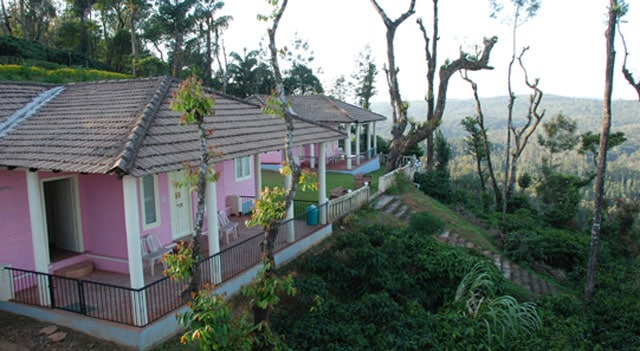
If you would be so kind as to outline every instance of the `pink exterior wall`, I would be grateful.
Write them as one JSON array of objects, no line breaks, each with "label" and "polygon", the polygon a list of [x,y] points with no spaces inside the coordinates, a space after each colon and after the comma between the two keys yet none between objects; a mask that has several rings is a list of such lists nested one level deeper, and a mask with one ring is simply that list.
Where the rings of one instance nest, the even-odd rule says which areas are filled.
[{"label": "pink exterior wall", "polygon": [[271,151],[273,152],[263,153],[261,156],[261,163],[270,164],[280,164],[282,161],[282,152],[280,151]]},{"label": "pink exterior wall", "polygon": [[0,243],[0,262],[12,264],[14,268],[34,269],[34,262],[32,246],[32,241],[27,194],[26,175],[24,171],[16,170],[10,171],[0,170]]},{"label": "pink exterior wall", "polygon": [[[219,172],[220,176],[216,183],[216,187],[218,211],[226,210],[227,215],[231,215],[230,209],[229,196],[234,195],[255,196],[255,183],[254,179],[255,175],[255,171],[253,159],[254,156],[251,156],[251,176],[249,179],[241,180],[236,180],[235,173],[235,164],[234,160],[229,160],[216,164],[216,171]],[[193,195],[193,207],[194,222],[197,211],[197,197],[195,193]],[[208,231],[206,212],[203,227],[203,233]]]},{"label": "pink exterior wall", "polygon": [[[93,261],[97,269],[124,273],[128,273],[127,249],[122,182],[114,175],[78,175],[48,172],[43,172],[39,174],[41,181],[54,178],[63,178],[73,175],[77,180],[77,184],[84,255]],[[0,247],[0,262],[10,264],[17,268],[34,269],[34,263],[25,171],[19,170],[10,171],[0,170]],[[255,168],[251,160],[251,178],[243,180],[236,180],[234,160],[219,163],[216,168],[221,174],[217,184],[218,210],[229,209],[228,196],[233,195],[255,196],[254,183]],[[169,182],[167,174],[157,175],[160,216],[159,225],[143,230],[140,187],[139,179],[137,193],[141,237],[155,232],[163,244],[169,244],[172,240],[171,213],[169,198]],[[57,262],[50,266],[50,271],[77,262],[77,256],[75,260]],[[196,195],[193,194],[193,213],[195,219],[196,209]]]}]

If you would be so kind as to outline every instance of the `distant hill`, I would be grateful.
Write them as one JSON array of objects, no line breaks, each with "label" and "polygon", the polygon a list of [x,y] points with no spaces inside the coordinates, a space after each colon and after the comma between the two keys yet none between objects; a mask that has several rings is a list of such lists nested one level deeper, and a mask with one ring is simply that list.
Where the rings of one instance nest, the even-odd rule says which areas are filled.
[{"label": "distant hill", "polygon": [[[599,129],[603,111],[602,101],[597,99],[574,98],[550,95],[545,95],[542,102],[542,106],[546,111],[546,117],[551,117],[561,112],[565,115],[577,121],[580,131],[590,130],[595,131]],[[448,99],[441,128],[447,138],[458,138],[464,136],[464,130],[460,125],[460,121],[467,116],[475,116],[475,102],[471,99]],[[613,128],[631,128],[640,131],[640,102],[633,100],[614,100],[613,105]],[[507,97],[493,97],[481,100],[485,117],[485,125],[490,131],[503,130],[506,126],[506,117]],[[426,103],[422,101],[409,101],[409,116],[420,122],[426,118]],[[526,110],[527,97],[519,96],[516,100],[516,107],[515,120],[519,121]],[[390,118],[391,110],[388,102],[374,102],[371,109]],[[391,123],[390,119],[380,125],[381,135],[390,138],[390,129]]]},{"label": "distant hill", "polygon": [[[637,198],[640,194],[640,102],[633,100],[614,100],[613,105],[613,131],[623,131],[627,138],[626,142],[609,152],[607,196],[611,197],[618,196]],[[475,172],[473,161],[461,139],[467,135],[460,123],[465,116],[475,116],[475,102],[471,99],[450,99],[447,104],[441,127],[453,148],[453,159],[450,165],[452,177],[456,178]],[[576,121],[580,132],[591,131],[599,134],[603,109],[602,101],[597,99],[573,98],[549,95],[543,98],[542,106],[546,111],[545,118],[550,118],[560,112]],[[501,165],[503,161],[504,143],[506,132],[506,97],[481,98],[486,124],[494,150],[494,165]],[[536,175],[539,171],[540,159],[544,152],[537,142],[537,137],[533,136],[520,162],[520,171]],[[575,152],[561,156],[562,171],[569,173],[584,174],[590,170],[594,170],[590,160],[585,157],[577,157]],[[387,116],[388,120],[376,126],[381,136],[391,139],[390,107],[388,102],[377,102],[372,104],[372,110]],[[411,101],[408,114],[418,122],[426,119],[426,103],[422,101]],[[514,117],[515,123],[523,123],[528,97],[517,97]],[[585,191],[589,196],[592,188],[586,187]],[[543,129],[539,126],[538,133]]]}]

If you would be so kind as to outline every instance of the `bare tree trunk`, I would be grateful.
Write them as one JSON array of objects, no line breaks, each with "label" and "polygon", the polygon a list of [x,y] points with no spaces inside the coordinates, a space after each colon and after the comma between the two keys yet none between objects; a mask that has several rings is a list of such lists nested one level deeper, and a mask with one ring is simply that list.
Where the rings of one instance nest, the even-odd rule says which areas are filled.
[{"label": "bare tree trunk", "polygon": [[[427,106],[427,123],[430,125],[434,123],[435,96],[434,85],[437,57],[437,41],[439,40],[438,21],[438,0],[433,0],[433,40],[431,43],[431,49],[429,48],[430,40],[421,19],[418,19],[417,22],[423,35],[423,39],[425,40],[425,52],[427,64],[427,94],[426,98]],[[434,142],[433,129],[427,136],[427,153],[426,168],[429,172],[433,170],[434,166]]]},{"label": "bare tree trunk", "polygon": [[200,162],[198,171],[198,175],[196,187],[197,195],[197,208],[192,251],[192,256],[194,263],[192,270],[191,279],[188,286],[180,293],[185,301],[191,301],[191,294],[199,291],[201,283],[201,266],[200,243],[202,234],[205,210],[206,190],[206,186],[210,155],[207,143],[207,133],[204,127],[203,117],[196,122],[198,130],[200,145]]},{"label": "bare tree trunk", "polygon": [[612,89],[614,75],[615,53],[615,27],[617,23],[620,9],[617,0],[610,0],[608,16],[608,25],[605,33],[606,41],[606,56],[605,83],[603,103],[604,107],[600,139],[597,172],[594,193],[594,210],[593,221],[591,231],[591,237],[589,257],[587,271],[587,279],[585,287],[585,298],[587,302],[591,302],[595,286],[596,278],[597,258],[602,218],[602,213],[604,193],[604,181],[606,173],[607,151],[607,147],[612,119],[611,110]]},{"label": "bare tree trunk", "polygon": [[624,51],[624,56],[622,68],[623,75],[627,81],[636,91],[638,95],[640,101],[640,81],[636,81],[631,72],[627,67],[627,60],[629,53],[627,47],[625,38],[618,23],[618,31],[622,40]]},{"label": "bare tree trunk", "polygon": [[[526,85],[533,91],[530,96],[528,109],[526,117],[526,123],[519,129],[513,126],[513,120],[510,121],[510,132],[513,136],[514,142],[514,149],[511,155],[507,154],[511,159],[511,165],[508,171],[505,175],[506,183],[505,195],[503,205],[503,220],[506,220],[506,210],[508,201],[515,191],[515,186],[517,175],[517,163],[527,145],[528,141],[535,131],[544,116],[545,111],[539,111],[540,105],[543,97],[543,93],[538,87],[539,80],[537,78],[533,83],[529,79],[528,74],[523,62],[523,56],[529,48],[524,47],[517,59],[521,69],[524,73],[524,80]],[[513,110],[513,100],[510,100],[510,110]]]},{"label": "bare tree trunk", "polygon": [[393,138],[390,147],[390,152],[386,167],[388,171],[396,168],[400,165],[402,143],[401,139],[406,128],[408,120],[406,115],[408,106],[402,101],[399,89],[399,84],[397,78],[398,69],[395,63],[395,57],[394,40],[396,31],[400,24],[402,23],[415,12],[415,4],[416,0],[411,0],[408,10],[402,14],[395,20],[391,20],[379,5],[376,0],[370,0],[374,7],[381,17],[387,29],[386,35],[388,67],[384,69],[386,75],[390,98],[392,118],[392,128],[391,133]]},{"label": "bare tree trunk", "polygon": [[498,186],[491,158],[491,152],[490,145],[484,124],[484,115],[478,93],[477,84],[467,76],[466,71],[462,78],[470,83],[473,91],[474,98],[476,105],[476,109],[478,124],[482,137],[484,150],[486,155],[488,169],[494,194],[496,209],[500,208],[502,201],[502,194]]},{"label": "bare tree trunk", "polygon": [[132,60],[131,65],[132,69],[132,73],[134,77],[138,77],[137,67],[138,51],[137,41],[136,28],[136,21],[137,9],[135,4],[131,4],[132,7],[130,12],[130,31],[131,37],[130,35],[132,54]]},{"label": "bare tree trunk", "polygon": [[[288,188],[285,193],[285,208],[287,209],[293,204],[301,172],[299,165],[295,161],[293,154],[294,128],[293,119],[296,115],[287,100],[278,60],[279,51],[277,49],[275,37],[279,23],[288,3],[288,0],[283,0],[280,7],[273,18],[273,22],[272,27],[268,30],[269,44],[272,65],[276,87],[276,98],[284,113],[285,133],[284,153],[285,157],[285,165],[288,166],[291,173],[291,181]],[[284,222],[282,218],[275,218],[270,220],[269,224],[265,229],[265,236],[260,246],[263,254],[263,263],[266,268],[264,272],[264,279],[269,279],[275,276],[276,272],[276,264],[273,251],[275,242],[279,233],[279,227]],[[268,323],[271,310],[270,305],[265,308],[255,307],[253,312],[254,318],[254,324]],[[258,345],[258,350],[269,350],[273,349],[273,345]]]},{"label": "bare tree trunk", "polygon": [[28,40],[28,30],[27,28],[26,17],[25,0],[20,0],[19,3],[21,22],[22,30],[23,34],[23,38],[24,40]]},{"label": "bare tree trunk", "polygon": [[3,32],[5,35],[12,36],[13,34],[10,22],[10,17],[9,17],[5,7],[4,0],[0,0],[0,3],[2,7],[3,19],[4,24],[3,28]]}]

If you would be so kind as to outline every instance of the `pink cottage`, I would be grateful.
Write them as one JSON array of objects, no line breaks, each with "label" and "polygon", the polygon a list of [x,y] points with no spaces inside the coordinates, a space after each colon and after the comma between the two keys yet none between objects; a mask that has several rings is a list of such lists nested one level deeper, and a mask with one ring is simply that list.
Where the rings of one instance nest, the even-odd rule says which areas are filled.
[{"label": "pink cottage", "polygon": [[[192,235],[195,212],[195,199],[186,189],[173,186],[184,177],[182,171],[185,162],[197,164],[199,143],[196,127],[179,125],[179,114],[170,110],[170,101],[180,82],[170,77],[54,85],[31,83],[0,82],[0,309],[21,313],[20,303],[79,313],[83,315],[142,328],[179,307],[181,303],[175,296],[165,297],[171,283],[165,282],[164,292],[152,292],[152,288],[158,289],[161,273],[152,278],[145,268],[158,262],[147,261],[150,249],[148,238],[153,237],[159,246],[170,246],[175,241]],[[282,120],[263,115],[257,105],[215,92],[209,91],[215,99],[215,115],[206,119],[206,128],[214,131],[210,144],[219,153],[212,160],[220,177],[217,182],[208,184],[206,229],[208,240],[204,244],[207,256],[216,255],[234,245],[219,237],[220,219],[247,211],[248,199],[254,197],[260,187],[260,154],[282,149],[284,130]],[[346,135],[338,130],[302,119],[296,121],[295,146],[319,145],[323,148]],[[130,341],[118,331],[107,338],[144,349],[153,342],[143,333]],[[216,257],[209,265],[215,283],[223,282],[228,271],[225,258]],[[104,272],[98,282],[79,279],[73,276],[74,268]],[[108,301],[109,307],[102,307],[103,300],[117,295],[109,284],[122,277],[125,291],[117,301]],[[27,314],[46,320],[43,313],[32,311]],[[50,320],[61,323],[59,316]],[[97,333],[91,329],[84,332]]]}]

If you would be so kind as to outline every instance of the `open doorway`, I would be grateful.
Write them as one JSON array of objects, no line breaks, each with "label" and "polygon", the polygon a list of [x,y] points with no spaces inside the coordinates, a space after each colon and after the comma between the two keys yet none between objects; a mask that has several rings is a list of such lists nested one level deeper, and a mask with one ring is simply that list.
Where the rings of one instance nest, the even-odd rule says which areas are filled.
[{"label": "open doorway", "polygon": [[75,178],[70,177],[43,181],[43,186],[44,204],[49,247],[50,258],[51,262],[59,261],[73,256],[83,251],[82,238],[78,223],[78,202],[76,199],[76,186]]}]

